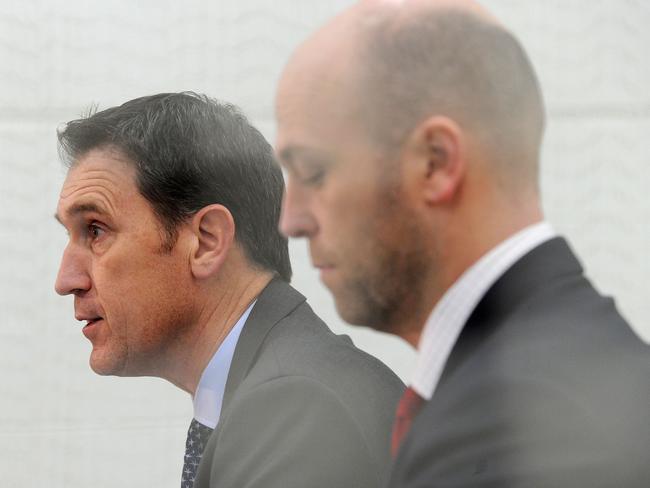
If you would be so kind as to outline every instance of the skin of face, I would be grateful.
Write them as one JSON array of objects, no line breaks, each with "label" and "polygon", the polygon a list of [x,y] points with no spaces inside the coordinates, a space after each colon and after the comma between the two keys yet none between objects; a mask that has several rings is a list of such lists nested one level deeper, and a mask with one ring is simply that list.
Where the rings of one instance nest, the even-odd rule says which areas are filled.
[{"label": "skin of face", "polygon": [[[408,193],[405,192],[398,162],[381,153],[362,128],[352,102],[344,96],[345,88],[339,84],[337,75],[320,77],[318,84],[304,82],[302,69],[286,74],[280,85],[277,101],[278,129],[276,148],[280,160],[287,172],[287,185],[280,225],[281,230],[286,236],[307,238],[313,265],[320,271],[320,278],[333,294],[339,314],[349,323],[370,326],[379,330],[397,332],[404,322],[399,319],[414,305],[413,289],[417,289],[426,263],[425,240],[419,238],[417,213],[411,211]],[[309,86],[319,87],[310,91]]]},{"label": "skin of face", "polygon": [[61,191],[56,216],[68,232],[69,241],[64,251],[55,287],[58,294],[74,296],[75,318],[86,323],[82,331],[92,345],[89,365],[97,374],[128,376],[157,375],[183,341],[183,337],[195,319],[192,295],[192,285],[188,262],[189,251],[183,240],[183,231],[171,252],[162,251],[164,232],[149,203],[136,188],[135,169],[114,151],[95,148],[80,158],[69,171]]},{"label": "skin of face", "polygon": [[[482,131],[463,121],[462,113],[435,108],[426,93],[408,92],[408,97],[430,111],[414,117],[410,129],[396,122],[395,110],[377,111],[378,92],[367,98],[373,79],[363,70],[369,33],[375,24],[389,19],[397,29],[423,14],[430,15],[436,7],[468,10],[489,22],[497,22],[474,1],[431,1],[393,2],[370,0],[357,3],[321,28],[294,52],[281,77],[276,96],[277,154],[288,175],[280,227],[285,236],[308,238],[313,264],[320,270],[323,283],[332,291],[340,315],[346,321],[399,335],[416,348],[427,316],[451,285],[478,259],[509,236],[542,218],[535,177],[511,183],[510,173],[499,172],[493,142],[484,139]],[[538,149],[530,147],[516,164],[534,164]]]}]

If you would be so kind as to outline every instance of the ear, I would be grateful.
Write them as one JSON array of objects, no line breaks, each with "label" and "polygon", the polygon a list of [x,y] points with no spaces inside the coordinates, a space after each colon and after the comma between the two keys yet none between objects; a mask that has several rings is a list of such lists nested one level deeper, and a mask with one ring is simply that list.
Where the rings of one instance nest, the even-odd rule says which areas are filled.
[{"label": "ear", "polygon": [[427,205],[443,204],[452,201],[458,194],[466,172],[466,150],[463,139],[463,132],[456,122],[446,117],[440,116],[434,116],[427,119],[417,126],[409,138],[408,148],[417,163],[411,170],[415,172],[415,177]]},{"label": "ear", "polygon": [[195,245],[190,256],[190,262],[193,275],[199,279],[205,279],[217,273],[221,268],[226,259],[233,244],[235,235],[235,224],[231,213],[225,206],[214,204],[203,208],[192,217],[191,230],[195,239]]}]

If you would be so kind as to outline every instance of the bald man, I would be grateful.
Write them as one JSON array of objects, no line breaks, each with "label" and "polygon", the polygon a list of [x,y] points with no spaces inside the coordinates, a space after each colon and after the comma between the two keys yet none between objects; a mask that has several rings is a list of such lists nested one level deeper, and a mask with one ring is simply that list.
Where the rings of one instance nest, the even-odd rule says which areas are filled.
[{"label": "bald man", "polygon": [[567,242],[544,220],[539,197],[538,165],[545,120],[542,96],[533,68],[517,39],[478,5],[462,1],[376,1],[357,4],[323,27],[296,51],[282,75],[277,94],[277,152],[289,176],[280,227],[287,236],[308,238],[312,260],[344,320],[399,335],[419,350],[417,368],[398,410],[393,435],[394,462],[390,487],[648,486],[650,434],[650,356],[648,347],[638,339],[616,309],[612,299],[601,296],[588,281]]}]

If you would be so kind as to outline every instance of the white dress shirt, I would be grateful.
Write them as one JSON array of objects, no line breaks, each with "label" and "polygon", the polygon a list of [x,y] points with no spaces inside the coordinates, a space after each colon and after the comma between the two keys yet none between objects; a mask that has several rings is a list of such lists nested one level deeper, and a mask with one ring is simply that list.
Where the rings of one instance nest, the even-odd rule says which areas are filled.
[{"label": "white dress shirt", "polygon": [[255,300],[242,315],[221,344],[204,370],[193,398],[194,418],[202,424],[213,429],[216,427],[221,414],[222,403],[229,371],[237,342],[244,325],[255,303]]},{"label": "white dress shirt", "polygon": [[411,384],[412,388],[426,400],[431,400],[452,349],[466,322],[477,305],[493,284],[513,265],[528,252],[557,235],[548,222],[541,222],[525,228],[502,242],[487,253],[463,273],[459,279],[449,288],[435,306],[424,327],[419,341],[416,368]]}]

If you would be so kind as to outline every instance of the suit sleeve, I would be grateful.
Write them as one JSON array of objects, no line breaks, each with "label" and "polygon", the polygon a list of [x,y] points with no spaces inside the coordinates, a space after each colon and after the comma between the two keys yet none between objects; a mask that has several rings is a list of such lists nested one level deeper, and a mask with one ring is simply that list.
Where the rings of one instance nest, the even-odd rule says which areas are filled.
[{"label": "suit sleeve", "polygon": [[209,456],[209,486],[215,488],[289,488],[376,487],[380,485],[378,470],[372,463],[369,449],[359,428],[342,403],[330,390],[313,379],[297,376],[286,376],[267,381],[233,400],[209,443],[204,456]]}]

